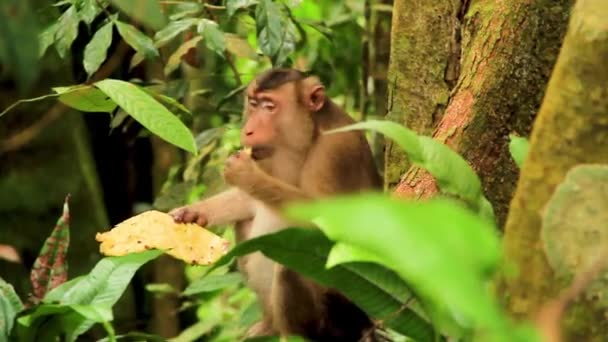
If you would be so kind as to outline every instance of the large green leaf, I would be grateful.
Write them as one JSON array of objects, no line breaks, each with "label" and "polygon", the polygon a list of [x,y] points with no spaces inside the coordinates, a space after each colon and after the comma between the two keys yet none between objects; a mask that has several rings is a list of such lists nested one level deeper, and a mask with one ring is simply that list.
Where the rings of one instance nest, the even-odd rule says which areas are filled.
[{"label": "large green leaf", "polygon": [[28,89],[35,80],[38,75],[39,70],[38,55],[39,48],[37,23],[36,18],[29,5],[29,1],[21,0],[2,0],[0,3],[0,64],[2,64],[2,70],[11,74],[22,91]]},{"label": "large green leaf", "polygon": [[132,254],[119,257],[107,257],[99,261],[86,278],[78,282],[64,294],[60,301],[62,304],[92,304],[104,306],[111,306],[115,304],[126,288],[137,269],[149,261],[159,256],[163,252],[155,250]]},{"label": "large green leaf", "polygon": [[155,30],[159,30],[166,25],[166,20],[161,8],[158,0],[110,0],[112,4],[137,21]]},{"label": "large green leaf", "polygon": [[529,144],[527,138],[519,137],[515,135],[511,134],[510,137],[509,150],[513,159],[517,165],[517,166],[521,168],[526,157],[529,148]]},{"label": "large green leaf", "polygon": [[70,240],[69,228],[70,218],[68,200],[69,202],[69,195],[64,202],[62,215],[58,220],[50,236],[46,239],[32,268],[30,276],[33,290],[33,295],[31,299],[35,302],[40,301],[48,291],[66,281],[68,274],[67,253]]},{"label": "large green leaf", "polygon": [[160,56],[156,48],[152,39],[140,31],[132,25],[118,21],[115,21],[115,23],[119,33],[124,40],[139,53],[140,53],[147,58],[154,58]]},{"label": "large green leaf", "polygon": [[278,53],[282,43],[283,33],[283,28],[281,24],[281,19],[283,15],[280,10],[279,5],[270,0],[261,0],[256,8],[256,26],[258,38],[258,45],[264,54],[270,57],[274,56]]},{"label": "large green leaf", "polygon": [[18,313],[22,311],[24,307],[20,299],[16,293],[12,285],[6,282],[0,277],[0,341],[8,341],[12,331],[15,319]]},{"label": "large green leaf", "polygon": [[470,165],[457,153],[441,142],[426,136],[420,136],[399,124],[387,121],[370,120],[327,132],[329,134],[351,130],[366,129],[377,131],[393,140],[407,153],[412,163],[425,169],[434,176],[441,191],[448,194],[458,196],[475,209],[483,217],[493,221],[494,215],[492,206],[483,194],[480,179]]},{"label": "large green leaf", "polygon": [[52,89],[59,94],[59,100],[66,105],[84,112],[112,112],[117,107],[116,103],[100,90],[92,86],[74,85],[76,86],[62,87],[56,87]]},{"label": "large green leaf", "polygon": [[55,41],[55,36],[57,31],[59,27],[59,22],[54,22],[47,27],[38,35],[39,43],[39,57],[43,56],[50,45],[51,46]]},{"label": "large green leaf", "polygon": [[111,44],[112,38],[113,22],[110,21],[96,32],[89,43],[85,47],[83,64],[86,71],[89,76],[96,72],[107,57],[107,50]]},{"label": "large green leaf", "polygon": [[[37,329],[46,336],[53,337],[61,333],[65,334],[68,341],[75,341],[77,337],[87,331],[96,323],[103,323],[109,321],[111,317],[108,312],[121,296],[130,282],[135,272],[144,264],[162,254],[158,249],[119,257],[110,257],[100,260],[88,275],[66,283],[50,293],[44,300],[45,304],[37,307],[35,311],[18,319],[21,327],[20,334],[24,341],[42,340],[37,334]],[[108,324],[103,324],[110,335],[114,332]]]},{"label": "large green leaf", "polygon": [[288,213],[296,219],[314,221],[333,240],[352,246],[349,250],[350,260],[342,256],[341,261],[375,261],[395,271],[423,297],[432,300],[436,307],[444,306],[476,327],[502,329],[504,321],[496,303],[486,290],[485,283],[500,260],[499,242],[492,225],[455,202],[439,199],[424,202],[399,200],[380,194],[369,194],[353,197],[340,197],[308,204],[297,205],[288,209]]},{"label": "large green leaf", "polygon": [[196,147],[193,135],[187,127],[174,115],[152,97],[135,85],[125,81],[111,79],[107,79],[94,83],[99,88],[136,120],[153,133],[165,140],[192,153],[196,153]]},{"label": "large green leaf", "polygon": [[76,38],[78,34],[78,26],[80,19],[75,6],[71,6],[65,11],[59,19],[58,26],[57,30],[55,34],[55,47],[60,57],[64,58],[68,50],[70,49],[73,42]]},{"label": "large green leaf", "polygon": [[235,285],[242,283],[243,279],[240,273],[227,273],[229,274],[215,275],[209,275],[194,281],[184,290],[183,294],[188,296],[205,292],[209,292]]},{"label": "large green leaf", "polygon": [[206,47],[223,57],[226,49],[226,43],[222,31],[218,27],[217,23],[207,19],[200,19],[197,29],[199,33],[203,36]]},{"label": "large green leaf", "polygon": [[266,235],[246,241],[238,245],[216,263],[215,267],[222,266],[235,257],[251,253],[256,251],[260,251],[270,258],[326,286],[337,289],[345,295],[374,318],[384,320],[385,325],[403,334],[414,338],[418,341],[432,341],[434,336],[433,328],[421,317],[405,305],[411,296],[403,281],[392,272],[378,265],[357,263],[342,264],[327,270],[325,266],[332,244],[319,230],[309,229],[289,229],[277,233]]},{"label": "large green leaf", "polygon": [[193,18],[188,18],[184,19],[170,22],[166,27],[156,33],[154,37],[156,47],[161,47],[181,33],[192,27],[198,23],[198,20]]}]

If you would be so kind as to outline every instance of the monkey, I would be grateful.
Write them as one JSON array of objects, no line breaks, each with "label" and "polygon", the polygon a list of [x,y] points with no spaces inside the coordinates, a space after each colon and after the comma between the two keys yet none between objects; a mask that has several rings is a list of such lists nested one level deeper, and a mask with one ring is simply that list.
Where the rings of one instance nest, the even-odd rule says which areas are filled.
[{"label": "monkey", "polygon": [[[353,193],[381,188],[382,181],[374,162],[371,149],[363,133],[356,131],[327,134],[323,132],[355,123],[352,118],[326,95],[324,86],[317,77],[295,69],[273,68],[257,76],[246,88],[241,142],[251,153],[237,152],[228,158],[224,170],[224,179],[231,187],[225,191],[187,206],[177,208],[169,212],[176,222],[194,222],[202,226],[209,226],[235,223],[235,235],[238,242],[275,232],[290,226],[291,222],[281,214],[281,209],[290,203],[317,199],[333,195]],[[267,258],[261,252],[239,258],[238,265],[246,280],[247,285],[255,292],[262,307],[263,319],[248,330],[246,336],[297,335],[316,341],[349,341],[370,340],[373,335],[373,322],[363,311],[335,290],[326,288]]]}]

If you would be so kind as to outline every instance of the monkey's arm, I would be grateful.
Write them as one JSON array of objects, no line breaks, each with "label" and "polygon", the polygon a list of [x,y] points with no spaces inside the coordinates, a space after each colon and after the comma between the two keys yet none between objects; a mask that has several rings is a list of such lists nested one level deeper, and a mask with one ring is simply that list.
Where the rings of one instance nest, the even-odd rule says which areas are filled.
[{"label": "monkey's arm", "polygon": [[247,154],[241,153],[237,153],[228,159],[224,173],[224,177],[228,183],[240,189],[248,194],[252,197],[268,205],[279,208],[289,202],[306,200],[312,198],[301,189],[297,187],[273,177],[262,170]]},{"label": "monkey's arm", "polygon": [[232,188],[214,196],[189,205],[172,210],[169,214],[173,216],[176,221],[189,223],[194,222],[202,226],[211,226],[227,224],[252,218],[254,214],[254,207],[252,198],[246,193],[237,188]]}]

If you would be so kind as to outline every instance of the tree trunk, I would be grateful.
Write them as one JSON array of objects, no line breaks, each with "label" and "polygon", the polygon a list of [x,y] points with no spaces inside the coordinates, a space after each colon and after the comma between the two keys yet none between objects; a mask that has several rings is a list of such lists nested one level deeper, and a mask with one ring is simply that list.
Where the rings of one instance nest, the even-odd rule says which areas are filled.
[{"label": "tree trunk", "polygon": [[[392,97],[389,101],[390,118],[402,122],[419,133],[430,134],[432,130],[435,138],[444,142],[466,158],[481,177],[485,193],[493,205],[500,225],[504,222],[518,173],[508,151],[508,137],[510,133],[526,136],[539,106],[565,30],[571,0],[507,1],[475,1],[469,6],[469,0],[455,0],[432,3],[413,0],[395,1],[389,80],[394,83]],[[436,184],[430,175],[404,162],[391,144],[387,146],[386,178],[390,186],[405,168],[410,167],[397,186],[396,194],[404,197],[427,198],[437,193]]]},{"label": "tree trunk", "polygon": [[[521,172],[521,177],[511,207],[506,226],[505,237],[505,250],[507,259],[518,266],[521,277],[505,280],[504,287],[508,308],[517,318],[536,314],[543,303],[549,298],[558,294],[563,284],[550,267],[541,245],[540,229],[542,221],[541,216],[544,207],[557,186],[573,166],[585,163],[608,163],[608,150],[604,147],[608,137],[608,21],[608,3],[604,0],[579,0],[573,12],[569,30],[550,82],[531,137],[531,147]],[[573,305],[563,322],[568,341],[604,341],[608,335],[608,322],[605,317],[605,308],[599,307],[597,302],[587,296],[582,296]]]}]

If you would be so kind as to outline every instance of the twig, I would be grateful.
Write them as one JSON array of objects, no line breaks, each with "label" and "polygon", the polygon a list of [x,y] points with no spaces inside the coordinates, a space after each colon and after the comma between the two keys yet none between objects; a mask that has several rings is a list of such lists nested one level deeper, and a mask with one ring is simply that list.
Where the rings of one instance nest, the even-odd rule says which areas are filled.
[{"label": "twig", "polygon": [[560,324],[563,314],[573,300],[589,286],[591,282],[605,270],[608,265],[608,253],[604,253],[601,257],[597,259],[587,271],[582,272],[577,275],[571,285],[567,288],[555,299],[551,300],[544,304],[537,316],[536,324],[544,338],[544,342],[558,342],[562,341],[562,337]]},{"label": "twig", "polygon": [[[41,130],[60,117],[64,113],[67,108],[63,103],[57,102],[54,106],[49,109],[40,119],[21,131],[5,139],[0,146],[0,154],[2,154],[19,149],[36,137]],[[114,54],[102,66],[85,84],[90,85],[111,75],[120,65],[129,47],[122,39]]]}]

